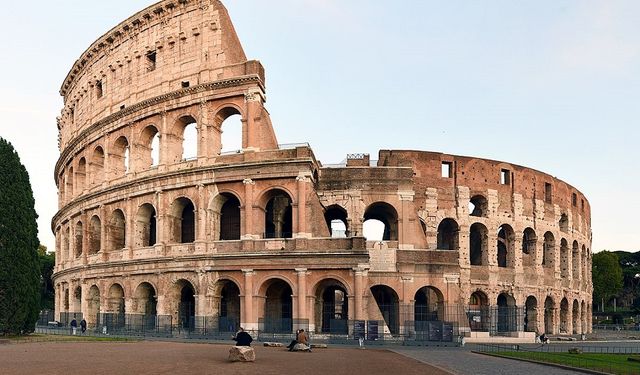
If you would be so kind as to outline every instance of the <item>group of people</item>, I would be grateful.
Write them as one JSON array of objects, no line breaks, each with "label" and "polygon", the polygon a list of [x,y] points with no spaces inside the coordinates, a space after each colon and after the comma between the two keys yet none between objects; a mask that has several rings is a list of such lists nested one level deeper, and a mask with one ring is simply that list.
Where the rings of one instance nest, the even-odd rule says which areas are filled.
[{"label": "group of people", "polygon": [[[72,335],[76,335],[77,333],[78,324],[76,319],[75,318],[70,322],[70,326],[72,330]],[[85,319],[82,319],[80,322],[81,333],[84,334],[86,330],[87,326],[87,323]]]}]

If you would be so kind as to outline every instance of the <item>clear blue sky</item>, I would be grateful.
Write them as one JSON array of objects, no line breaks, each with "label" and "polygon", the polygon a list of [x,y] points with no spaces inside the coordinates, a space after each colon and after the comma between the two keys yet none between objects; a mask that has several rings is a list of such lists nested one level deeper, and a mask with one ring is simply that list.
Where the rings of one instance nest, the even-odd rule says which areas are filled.
[{"label": "clear blue sky", "polygon": [[[594,249],[640,250],[637,215],[640,211],[640,153],[638,120],[640,116],[640,1],[475,1],[291,0],[226,0],[226,4],[248,57],[261,60],[267,71],[267,103],[280,143],[309,141],[319,159],[325,163],[340,162],[347,153],[367,152],[377,156],[378,149],[419,149],[490,158],[536,168],[561,178],[584,192],[592,205]],[[154,2],[143,0],[82,1],[76,0],[42,1],[5,3],[0,18],[0,135],[13,142],[29,172],[35,193],[41,241],[51,249],[54,244],[49,222],[58,207],[52,169],[58,156],[56,120],[63,103],[57,91],[71,66],[91,42],[124,19]]]}]

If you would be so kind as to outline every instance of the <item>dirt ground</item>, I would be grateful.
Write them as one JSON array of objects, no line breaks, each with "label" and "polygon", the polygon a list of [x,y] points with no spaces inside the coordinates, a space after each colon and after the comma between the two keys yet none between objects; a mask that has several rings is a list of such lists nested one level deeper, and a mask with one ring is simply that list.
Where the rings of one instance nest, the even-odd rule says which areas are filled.
[{"label": "dirt ground", "polygon": [[89,374],[93,375],[108,374],[230,374],[259,374],[263,375],[276,374],[324,374],[339,375],[374,374],[397,375],[430,374],[439,375],[448,373],[413,359],[388,351],[380,349],[336,348],[316,349],[311,353],[289,352],[284,348],[274,348],[255,346],[256,354],[256,363],[232,363],[227,361],[229,345],[142,341],[138,342],[63,342],[23,343],[0,345],[0,374]]}]

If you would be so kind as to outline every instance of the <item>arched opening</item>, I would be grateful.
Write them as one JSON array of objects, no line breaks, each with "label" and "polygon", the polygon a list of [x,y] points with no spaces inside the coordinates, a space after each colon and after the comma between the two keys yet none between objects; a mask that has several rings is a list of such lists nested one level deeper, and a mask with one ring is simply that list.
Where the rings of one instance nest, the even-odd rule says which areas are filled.
[{"label": "arched opening", "polygon": [[524,230],[523,234],[522,243],[522,254],[523,266],[532,266],[534,257],[536,253],[536,247],[537,237],[535,231],[529,227]]},{"label": "arched opening", "polygon": [[560,251],[560,265],[561,277],[564,278],[568,278],[570,273],[569,264],[569,252],[568,243],[566,239],[562,238],[561,240]]},{"label": "arched opening", "polygon": [[240,202],[234,195],[227,193],[222,193],[221,198],[225,200],[220,209],[220,240],[240,240],[241,225]]},{"label": "arched opening", "polygon": [[125,314],[124,291],[122,286],[116,283],[111,286],[109,290],[109,294],[107,304],[107,313],[103,314],[103,325],[107,325],[108,331],[115,329],[122,328],[125,324]]},{"label": "arched opening", "polygon": [[95,214],[90,220],[89,235],[89,254],[97,254],[101,249],[101,222],[100,218]]},{"label": "arched opening", "polygon": [[112,171],[114,177],[118,177],[126,174],[129,170],[129,143],[126,137],[120,136],[114,143],[112,152],[110,155],[109,167]]},{"label": "arched opening", "polygon": [[348,299],[346,287],[340,281],[333,279],[325,279],[320,282],[316,288],[315,301],[315,317],[316,327],[320,326],[320,331],[326,333],[344,334],[348,333]]},{"label": "arched opening", "polygon": [[239,111],[232,107],[226,107],[217,113],[216,120],[220,130],[220,148],[217,153],[225,153],[236,152],[243,149],[242,138],[242,118]]},{"label": "arched opening", "polygon": [[180,280],[175,284],[179,291],[178,315],[177,318],[178,326],[183,329],[193,330],[195,327],[195,290],[191,283],[185,280]]},{"label": "arched opening", "polygon": [[191,200],[184,197],[180,197],[173,202],[171,208],[169,218],[171,225],[171,243],[192,243],[195,239],[195,208]]},{"label": "arched opening", "polygon": [[456,221],[447,217],[446,219],[442,220],[438,227],[437,232],[437,249],[444,250],[459,250],[459,227]]},{"label": "arched opening", "polygon": [[179,125],[182,129],[182,147],[181,160],[192,160],[197,158],[198,154],[198,127],[197,123],[194,118],[190,116],[185,116],[187,117],[182,117],[179,121]]},{"label": "arched opening", "polygon": [[156,328],[157,302],[157,295],[154,287],[149,282],[142,282],[136,289],[134,296],[134,300],[133,309],[136,316],[132,316],[129,318],[133,321],[135,319],[139,321],[134,323],[134,326],[138,326],[142,330],[150,330]]},{"label": "arched opening", "polygon": [[116,250],[123,249],[125,246],[126,231],[125,226],[125,220],[124,213],[120,209],[116,209],[112,213],[107,230],[108,246],[108,250]]},{"label": "arched opening", "polygon": [[537,299],[533,296],[528,296],[525,303],[524,331],[529,332],[538,332],[537,311]]},{"label": "arched opening", "polygon": [[487,252],[488,248],[488,231],[486,227],[480,223],[475,223],[471,225],[469,239],[470,243],[469,247],[470,253],[470,265],[486,265]]},{"label": "arched opening", "polygon": [[388,328],[390,333],[395,335],[399,333],[399,299],[397,293],[391,288],[385,285],[376,285],[370,288],[379,310]]},{"label": "arched opening", "polygon": [[105,156],[102,147],[99,146],[94,149],[92,159],[92,174],[93,178],[92,180],[95,185],[101,184],[104,180],[104,162]]},{"label": "arched opening", "polygon": [[511,226],[505,224],[498,228],[497,245],[497,261],[498,267],[512,267],[514,262],[514,246],[515,234]]},{"label": "arched opening", "polygon": [[544,236],[543,254],[542,265],[545,267],[552,268],[554,267],[555,247],[555,239],[552,233],[548,231]]},{"label": "arched opening", "polygon": [[467,315],[469,320],[469,326],[472,331],[482,331],[484,332],[489,331],[490,323],[489,304],[487,295],[481,291],[475,291],[470,297]]},{"label": "arched opening", "polygon": [[82,194],[86,186],[86,160],[83,156],[78,162],[78,166],[76,170],[76,181],[77,189],[78,194]]},{"label": "arched opening", "polygon": [[75,242],[74,247],[75,253],[75,257],[78,258],[82,255],[83,249],[83,225],[81,221],[76,222],[75,231]]},{"label": "arched opening", "polygon": [[434,287],[428,286],[424,286],[417,291],[414,296],[414,314],[415,328],[416,332],[429,332],[433,322],[437,322],[435,329],[439,334],[440,337],[429,337],[429,339],[441,340],[442,329],[441,324],[444,318],[444,299],[441,291]]},{"label": "arched opening", "polygon": [[562,213],[559,222],[559,227],[560,231],[564,232],[568,232],[569,228],[569,222],[567,214]]},{"label": "arched opening", "polygon": [[238,287],[234,282],[227,280],[217,282],[222,284],[222,288],[220,294],[219,325],[219,331],[224,332],[236,332],[240,325],[240,291]]},{"label": "arched opening", "polygon": [[275,189],[269,192],[270,199],[268,201],[265,208],[265,233],[264,238],[291,238],[293,233],[292,208],[292,200],[286,192],[278,189]]},{"label": "arched opening", "polygon": [[[363,223],[363,234],[367,239],[369,241],[398,241],[398,216],[397,212],[393,206],[384,202],[377,202],[368,206],[365,211]],[[377,221],[383,224],[384,227],[381,233],[379,229],[380,225],[379,224],[370,226],[366,223],[370,221]]]},{"label": "arched opening", "polygon": [[549,296],[545,299],[544,312],[544,318],[545,332],[548,334],[554,334],[554,320],[555,304],[552,298]]},{"label": "arched opening", "polygon": [[275,333],[288,333],[292,332],[293,326],[293,321],[292,290],[288,283],[279,279],[272,279],[269,283],[265,293],[264,318],[264,332]]},{"label": "arched opening", "polygon": [[488,217],[488,201],[484,196],[480,195],[475,195],[470,199],[469,206],[469,212],[470,216],[483,217]]},{"label": "arched opening", "polygon": [[88,291],[87,300],[87,315],[86,319],[88,326],[92,327],[96,327],[99,321],[98,315],[100,312],[100,307],[101,303],[100,298],[100,291],[96,285],[92,285]]},{"label": "arched opening", "polygon": [[136,240],[135,245],[137,248],[142,247],[155,246],[157,239],[157,221],[155,208],[150,203],[145,203],[139,207],[136,217],[136,234],[135,238]]},{"label": "arched opening", "polygon": [[566,334],[570,333],[569,330],[569,304],[566,298],[561,299],[560,310],[560,333],[562,334]]},{"label": "arched opening", "polygon": [[575,280],[580,280],[580,250],[578,242],[574,240],[573,244],[572,245],[572,278]]},{"label": "arched opening", "polygon": [[580,323],[580,317],[579,302],[576,300],[573,301],[572,312],[572,334],[577,334],[582,332],[580,331],[579,333]]},{"label": "arched opening", "polygon": [[343,238],[348,236],[347,232],[348,228],[348,223],[347,219],[348,215],[346,210],[340,206],[336,205],[332,205],[326,208],[324,215],[331,237],[336,238]]},{"label": "arched opening", "polygon": [[505,293],[501,293],[497,299],[497,332],[500,333],[512,332],[517,331],[517,309],[515,299],[511,296]]}]

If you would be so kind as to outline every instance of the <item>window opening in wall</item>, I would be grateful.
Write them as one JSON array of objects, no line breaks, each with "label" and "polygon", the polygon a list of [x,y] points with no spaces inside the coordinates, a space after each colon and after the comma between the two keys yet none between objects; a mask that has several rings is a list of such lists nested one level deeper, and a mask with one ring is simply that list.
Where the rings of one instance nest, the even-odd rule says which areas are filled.
[{"label": "window opening in wall", "polygon": [[450,162],[442,162],[441,167],[441,177],[446,178],[451,178],[452,176],[452,163]]},{"label": "window opening in wall", "polygon": [[190,82],[188,81],[182,81],[181,83],[181,87],[184,88],[188,88],[190,86]]},{"label": "window opening in wall", "polygon": [[545,183],[545,202],[548,203],[552,203],[552,187],[551,183]]},{"label": "window opening in wall", "polygon": [[156,51],[151,51],[146,54],[147,66],[147,71],[152,71],[156,69],[156,60],[157,54],[156,56]]},{"label": "window opening in wall", "polygon": [[101,98],[103,95],[103,85],[102,80],[98,80],[96,83],[95,88],[96,86],[96,96],[97,98]]},{"label": "window opening in wall", "polygon": [[576,193],[572,193],[572,204],[575,208],[577,205],[577,195]]},{"label": "window opening in wall", "polygon": [[501,171],[500,178],[500,183],[503,185],[509,185],[510,183],[510,171],[506,169],[502,169]]}]

